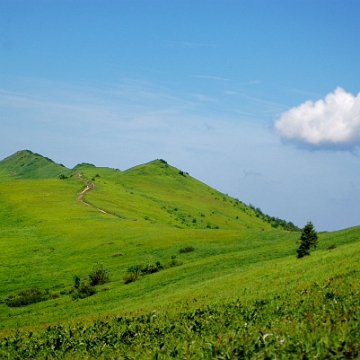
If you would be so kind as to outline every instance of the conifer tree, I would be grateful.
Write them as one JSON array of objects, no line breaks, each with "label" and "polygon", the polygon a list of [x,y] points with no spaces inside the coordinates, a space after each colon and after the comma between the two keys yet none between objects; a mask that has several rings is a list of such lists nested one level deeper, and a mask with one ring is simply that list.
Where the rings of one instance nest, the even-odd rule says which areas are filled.
[{"label": "conifer tree", "polygon": [[297,250],[297,257],[300,258],[310,254],[309,250],[312,247],[316,248],[317,246],[318,235],[317,234],[312,223],[308,222],[304,227],[300,238],[301,243],[298,249]]}]

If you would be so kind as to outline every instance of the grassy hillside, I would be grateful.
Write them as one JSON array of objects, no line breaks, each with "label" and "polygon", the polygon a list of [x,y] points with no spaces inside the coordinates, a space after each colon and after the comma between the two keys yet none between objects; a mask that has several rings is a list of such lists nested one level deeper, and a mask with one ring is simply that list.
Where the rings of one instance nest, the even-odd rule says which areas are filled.
[{"label": "grassy hillside", "polygon": [[13,178],[34,179],[41,179],[58,177],[62,174],[66,175],[70,173],[70,170],[61,165],[54,162],[50,159],[42,156],[42,155],[34,153],[28,150],[22,150],[8,157],[0,162],[0,181],[2,181]]},{"label": "grassy hillside", "polygon": [[160,223],[181,228],[207,229],[211,228],[216,229],[270,228],[269,224],[257,217],[255,211],[242,203],[211,188],[188,175],[169,165],[163,160],[156,160],[147,164],[140,165],[123,172],[106,169],[100,169],[89,166],[77,167],[78,171],[95,183],[95,188],[86,196],[87,200],[125,220],[134,220],[142,222]]},{"label": "grassy hillside", "polygon": [[[249,342],[249,357],[257,346],[262,359],[266,348],[258,339],[260,332],[305,339],[302,335],[309,325],[315,329],[327,321],[327,316],[335,321],[328,328],[330,349],[339,349],[332,343],[352,329],[351,339],[355,339],[360,330],[354,325],[357,312],[349,313],[359,293],[357,282],[360,264],[360,227],[319,234],[319,245],[309,258],[296,259],[298,233],[274,228],[255,210],[237,200],[222,194],[161,160],[157,160],[124,171],[81,164],[69,170],[31,153],[20,154],[0,161],[0,168],[3,173],[0,194],[0,331],[0,357],[8,352],[23,358],[35,355],[43,357],[58,333],[68,336],[71,327],[85,336],[79,337],[76,350],[55,346],[51,357],[82,358],[86,356],[97,358],[113,352],[120,357],[138,355],[139,349],[146,348],[143,358],[150,358],[156,354],[168,359],[174,349],[184,358],[199,358],[201,352],[211,358],[233,351],[234,359],[240,343]],[[109,270],[110,282],[95,286],[97,293],[83,299],[74,299],[72,295],[75,275],[83,285],[89,281],[89,273],[98,262]],[[7,306],[8,300],[18,289],[49,289],[50,299],[20,307]],[[109,337],[135,327],[155,310],[158,320],[152,320],[162,335],[152,338],[153,328],[132,340],[117,339],[115,343]],[[136,281],[125,284],[123,280],[130,267],[152,268],[157,262],[159,271],[139,276]],[[34,338],[34,355],[29,354],[29,330],[39,332]],[[41,333],[42,324],[53,324],[69,322],[61,327]],[[94,339],[94,331],[104,341],[113,344],[108,348],[101,347]],[[96,185],[84,195],[84,203],[77,200],[85,185]],[[320,339],[313,336],[308,350],[311,355]],[[46,170],[35,161],[42,162],[52,170],[42,177],[38,175]],[[247,336],[243,330],[245,322],[252,325]],[[60,166],[66,178],[60,179],[56,170]],[[346,323],[341,321],[340,311],[347,312]],[[18,335],[13,335],[11,328],[24,328]],[[275,339],[268,351],[278,351]],[[95,318],[110,329],[106,334]],[[254,314],[254,306],[259,316],[246,317],[247,311]],[[228,326],[221,321],[227,316],[232,318]],[[194,321],[201,325],[198,331],[192,330]],[[168,322],[175,324],[175,328],[164,330]],[[19,179],[20,168],[29,168]],[[82,347],[88,340],[95,348]],[[243,310],[238,312],[236,303],[240,303]],[[126,319],[126,327],[119,317]],[[79,330],[82,325],[88,332]],[[165,341],[169,346],[162,350]]]}]

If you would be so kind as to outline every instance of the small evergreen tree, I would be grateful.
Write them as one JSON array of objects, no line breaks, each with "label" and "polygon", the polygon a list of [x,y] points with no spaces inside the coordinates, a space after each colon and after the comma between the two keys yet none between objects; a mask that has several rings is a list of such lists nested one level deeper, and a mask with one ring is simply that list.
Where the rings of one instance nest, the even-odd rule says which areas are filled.
[{"label": "small evergreen tree", "polygon": [[301,243],[299,248],[297,250],[297,257],[300,258],[310,254],[309,250],[312,247],[316,248],[317,246],[318,235],[317,234],[312,223],[308,222],[304,227],[300,238]]}]

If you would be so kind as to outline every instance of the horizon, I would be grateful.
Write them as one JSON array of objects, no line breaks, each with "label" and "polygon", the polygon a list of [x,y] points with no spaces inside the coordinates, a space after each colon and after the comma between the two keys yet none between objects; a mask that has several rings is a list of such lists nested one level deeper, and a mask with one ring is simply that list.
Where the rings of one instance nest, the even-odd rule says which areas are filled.
[{"label": "horizon", "polygon": [[360,201],[360,77],[357,66],[360,51],[357,46],[360,25],[357,18],[360,3],[352,0],[252,1],[211,1],[206,4],[198,0],[152,1],[78,1],[41,1],[3,0],[0,5],[0,133],[1,141],[0,158],[4,159],[20,149],[28,149],[70,168],[82,162],[124,170],[157,159],[162,159],[212,187],[247,204],[253,204],[267,214],[292,222],[301,228],[310,220],[318,231],[332,231],[359,225]]}]

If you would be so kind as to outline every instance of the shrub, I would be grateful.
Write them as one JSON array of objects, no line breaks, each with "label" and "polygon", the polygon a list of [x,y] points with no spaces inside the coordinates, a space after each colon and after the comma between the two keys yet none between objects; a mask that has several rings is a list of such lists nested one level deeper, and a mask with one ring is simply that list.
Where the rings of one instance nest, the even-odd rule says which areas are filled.
[{"label": "shrub", "polygon": [[157,262],[153,264],[149,263],[144,265],[134,265],[128,268],[127,272],[124,276],[122,281],[126,284],[136,281],[140,275],[144,275],[156,273],[157,272],[164,268],[158,260]]},{"label": "shrub", "polygon": [[194,251],[194,247],[192,246],[187,246],[179,250],[180,253],[186,253]]},{"label": "shrub", "polygon": [[82,284],[75,290],[71,292],[71,295],[73,299],[82,299],[93,295],[96,293],[96,289],[92,286],[91,285],[86,283],[87,284]]},{"label": "shrub", "polygon": [[74,277],[74,286],[75,288],[79,288],[80,284],[80,277],[76,275]]},{"label": "shrub", "polygon": [[127,269],[127,273],[124,275],[123,280],[124,284],[129,284],[127,283],[135,282],[138,278],[142,269],[142,265],[138,265],[140,264],[131,266]]},{"label": "shrub", "polygon": [[182,265],[182,262],[177,260],[176,257],[176,255],[172,255],[171,257],[171,261],[169,262],[168,267],[173,267]]},{"label": "shrub", "polygon": [[5,300],[6,305],[10,307],[19,307],[51,299],[57,298],[60,296],[57,294],[53,294],[48,291],[50,290],[45,290],[34,288],[26,289],[19,290],[13,294],[8,296]]},{"label": "shrub", "polygon": [[124,284],[129,284],[127,283],[135,282],[138,278],[138,274],[134,272],[129,272],[124,275],[123,280]]},{"label": "shrub", "polygon": [[127,273],[134,273],[138,276],[140,274],[142,267],[142,265],[134,265],[130,267],[129,267],[127,271]]},{"label": "shrub", "polygon": [[182,262],[175,259],[172,259],[169,263],[169,267],[174,267],[179,266],[183,264]]},{"label": "shrub", "polygon": [[161,264],[158,268],[157,264],[145,264],[141,269],[141,273],[145,275],[146,274],[151,274],[159,271],[159,267],[161,267]]},{"label": "shrub", "polygon": [[92,270],[89,275],[90,281],[90,285],[93,286],[103,284],[109,281],[109,277],[108,273],[109,273],[108,269],[104,267],[105,266],[101,263],[97,263]]}]

